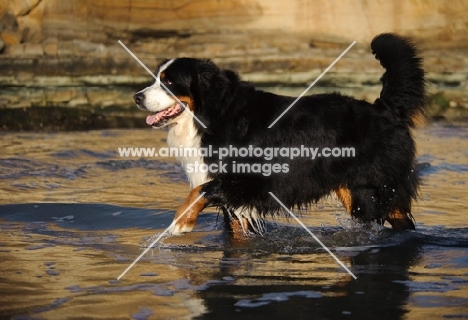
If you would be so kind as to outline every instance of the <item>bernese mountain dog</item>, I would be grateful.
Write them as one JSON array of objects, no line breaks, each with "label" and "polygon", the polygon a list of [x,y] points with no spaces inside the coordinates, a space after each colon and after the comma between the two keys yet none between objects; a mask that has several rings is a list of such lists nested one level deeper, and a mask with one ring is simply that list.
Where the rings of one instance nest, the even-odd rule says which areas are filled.
[{"label": "bernese mountain dog", "polygon": [[[221,69],[209,59],[177,58],[165,61],[156,69],[156,83],[133,95],[138,108],[152,113],[145,121],[154,128],[168,127],[167,143],[172,148],[210,148],[214,150],[241,148],[305,148],[354,148],[353,157],[287,157],[276,153],[269,157],[258,157],[250,153],[246,155],[233,152],[223,158],[222,170],[194,170],[192,164],[221,165],[218,153],[182,155],[178,157],[187,174],[192,189],[186,200],[177,210],[170,232],[175,235],[191,231],[200,212],[207,207],[216,207],[224,213],[228,229],[235,234],[251,231],[264,232],[264,219],[267,214],[285,213],[281,204],[288,208],[303,208],[334,192],[352,217],[365,222],[375,221],[383,225],[387,220],[394,229],[415,229],[410,207],[417,194],[419,181],[415,167],[415,145],[411,130],[423,120],[426,87],[422,62],[413,43],[408,39],[392,34],[382,34],[375,37],[371,44],[372,52],[385,70],[381,78],[382,88],[380,95],[373,103],[336,93],[305,96],[298,100],[287,113],[283,112],[297,99],[258,90],[251,83],[244,81],[233,71]],[[269,174],[255,170],[236,170],[238,163],[265,168],[277,168]]]}]

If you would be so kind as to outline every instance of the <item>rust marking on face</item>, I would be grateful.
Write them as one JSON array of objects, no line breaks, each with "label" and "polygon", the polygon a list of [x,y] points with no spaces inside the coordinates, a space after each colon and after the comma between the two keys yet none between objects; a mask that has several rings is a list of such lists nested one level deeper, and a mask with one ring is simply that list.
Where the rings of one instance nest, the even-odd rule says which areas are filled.
[{"label": "rust marking on face", "polygon": [[190,96],[178,96],[177,98],[182,102],[188,103],[187,104],[187,105],[190,111],[194,112],[195,106],[194,102]]}]

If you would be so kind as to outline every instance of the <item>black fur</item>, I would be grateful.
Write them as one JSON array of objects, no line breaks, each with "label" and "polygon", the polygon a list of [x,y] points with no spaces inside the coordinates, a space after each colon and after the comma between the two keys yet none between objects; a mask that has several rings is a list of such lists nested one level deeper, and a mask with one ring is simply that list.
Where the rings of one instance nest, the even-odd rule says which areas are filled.
[{"label": "black fur", "polygon": [[[363,221],[376,221],[383,224],[391,212],[399,211],[408,217],[408,228],[414,228],[411,213],[411,202],[417,196],[418,180],[415,170],[415,146],[410,130],[414,124],[413,117],[424,112],[425,83],[421,60],[417,55],[414,46],[406,39],[390,34],[383,34],[372,40],[371,49],[386,71],[381,79],[383,87],[379,99],[372,103],[335,93],[306,96],[301,99],[269,130],[268,126],[296,99],[256,90],[250,83],[242,81],[233,71],[220,70],[212,61],[183,58],[175,60],[166,71],[166,76],[184,78],[184,87],[189,91],[195,106],[195,115],[206,125],[207,130],[196,123],[204,147],[212,145],[214,150],[231,145],[239,147],[301,147],[355,147],[355,158],[320,157],[314,160],[307,158],[288,159],[280,156],[269,161],[262,158],[231,157],[223,160],[227,164],[228,173],[210,174],[212,180],[201,186],[209,205],[231,210],[243,207],[252,208],[262,215],[282,212],[280,205],[269,195],[271,191],[289,208],[306,206],[340,188],[348,188],[352,197],[351,215]],[[288,164],[289,173],[274,173],[270,175],[233,173],[230,166],[234,163],[271,163]],[[216,156],[203,159],[207,164],[219,162]]]}]

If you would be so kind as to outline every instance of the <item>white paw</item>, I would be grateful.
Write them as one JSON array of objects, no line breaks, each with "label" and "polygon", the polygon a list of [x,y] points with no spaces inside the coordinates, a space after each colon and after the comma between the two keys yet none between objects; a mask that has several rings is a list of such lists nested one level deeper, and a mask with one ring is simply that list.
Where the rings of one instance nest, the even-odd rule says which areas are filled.
[{"label": "white paw", "polygon": [[175,224],[173,223],[169,229],[169,234],[177,236],[181,235],[185,233],[191,232],[193,230],[193,226],[181,225]]}]

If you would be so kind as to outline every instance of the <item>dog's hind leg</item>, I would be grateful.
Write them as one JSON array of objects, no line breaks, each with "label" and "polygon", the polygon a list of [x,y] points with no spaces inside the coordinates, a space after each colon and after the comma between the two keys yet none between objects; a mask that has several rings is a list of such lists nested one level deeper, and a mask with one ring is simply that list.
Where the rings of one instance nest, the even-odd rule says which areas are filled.
[{"label": "dog's hind leg", "polygon": [[352,206],[352,197],[351,192],[348,188],[344,187],[339,187],[339,188],[335,190],[335,192],[337,196],[341,201],[346,211],[350,214],[351,214]]},{"label": "dog's hind leg", "polygon": [[[411,198],[406,199],[407,205],[403,200],[404,196],[400,193],[400,197],[391,196],[387,193],[378,192],[377,189],[367,188],[358,188],[349,191],[348,193],[342,191],[341,192],[342,196],[340,197],[344,203],[349,199],[347,196],[349,194],[350,197],[351,211],[350,212],[351,216],[365,222],[375,221],[383,225],[385,221],[388,221],[395,230],[415,229],[415,226],[411,217],[410,211],[411,205]],[[394,203],[397,198],[398,203]],[[384,188],[388,190],[392,188]]]},{"label": "dog's hind leg", "polygon": [[398,209],[395,210],[389,213],[386,219],[392,226],[392,228],[393,228],[397,230],[405,230],[409,229],[414,230],[415,226],[413,221],[408,213],[402,213],[402,211]]},{"label": "dog's hind leg", "polygon": [[[376,221],[381,224],[385,223],[383,217],[381,216],[380,211],[378,207],[380,203],[377,190],[373,188],[361,187],[351,189],[348,193],[351,198],[350,204],[351,210],[349,211],[352,217],[360,220],[364,222]],[[346,197],[345,200],[349,200]]]},{"label": "dog's hind leg", "polygon": [[417,178],[413,172],[413,176],[410,175],[408,180],[403,182],[404,184],[398,182],[389,184],[379,189],[379,194],[380,198],[379,205],[380,214],[383,219],[389,222],[394,229],[398,230],[415,229],[415,227],[411,213],[411,204],[415,193],[413,185],[406,181],[411,181],[411,177],[415,182]]}]

